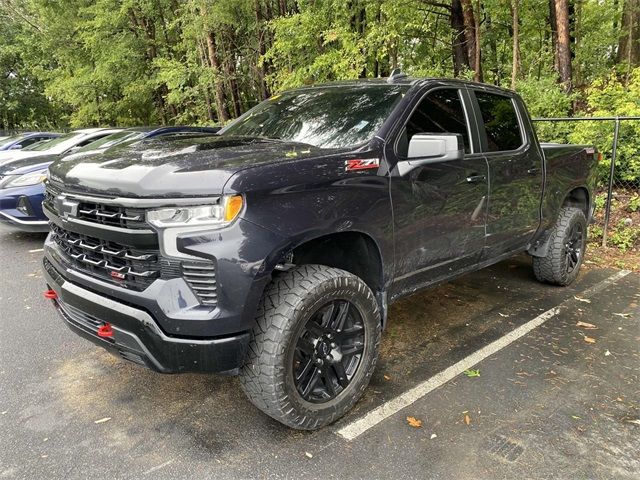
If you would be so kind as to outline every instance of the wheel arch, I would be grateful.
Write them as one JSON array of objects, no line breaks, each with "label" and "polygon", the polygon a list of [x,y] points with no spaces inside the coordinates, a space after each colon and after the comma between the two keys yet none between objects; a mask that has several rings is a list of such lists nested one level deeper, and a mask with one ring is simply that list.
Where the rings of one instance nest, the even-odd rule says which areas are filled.
[{"label": "wheel arch", "polygon": [[348,230],[350,231],[335,232],[304,239],[291,245],[286,254],[274,268],[274,273],[291,265],[319,264],[344,270],[361,278],[371,289],[375,296],[380,309],[383,327],[386,321],[387,306],[384,267],[382,252],[379,246],[372,236],[359,230]]}]

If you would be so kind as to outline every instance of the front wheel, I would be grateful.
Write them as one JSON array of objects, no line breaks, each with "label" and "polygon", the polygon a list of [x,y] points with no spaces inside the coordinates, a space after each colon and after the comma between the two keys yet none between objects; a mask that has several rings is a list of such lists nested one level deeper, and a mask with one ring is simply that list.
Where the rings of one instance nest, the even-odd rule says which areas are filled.
[{"label": "front wheel", "polygon": [[243,389],[252,403],[268,415],[293,428],[311,430],[332,423],[351,409],[363,393],[375,368],[381,332],[380,315],[373,293],[361,279],[345,271],[320,265],[304,265],[277,276],[265,292],[258,311],[257,322],[253,330],[247,361],[241,371],[240,379]]},{"label": "front wheel", "polygon": [[587,223],[584,213],[579,208],[565,207],[561,210],[555,225],[549,237],[549,248],[546,257],[533,257],[533,267],[535,276],[540,281],[565,286],[573,282],[577,276],[584,257],[587,231]]}]

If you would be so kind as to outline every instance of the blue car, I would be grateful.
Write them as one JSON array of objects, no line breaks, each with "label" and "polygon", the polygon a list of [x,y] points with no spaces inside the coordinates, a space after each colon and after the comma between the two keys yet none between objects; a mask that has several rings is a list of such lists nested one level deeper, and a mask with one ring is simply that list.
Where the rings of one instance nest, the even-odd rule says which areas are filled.
[{"label": "blue car", "polygon": [[[55,155],[13,161],[0,167],[0,222],[11,226],[22,231],[39,232],[45,232],[49,230],[48,221],[42,211],[42,203],[44,196],[44,181],[47,177],[48,166],[60,156]],[[191,134],[202,135],[209,135],[217,133],[218,127],[161,127],[159,128],[134,128],[123,130],[101,138],[79,149],[75,150],[66,157],[76,156],[100,153],[111,147],[126,142],[139,141],[165,135],[187,135]]]},{"label": "blue car", "polygon": [[61,135],[57,133],[43,132],[29,132],[7,137],[0,138],[0,151],[15,150],[19,150],[28,146],[32,145],[41,141],[56,138]]}]

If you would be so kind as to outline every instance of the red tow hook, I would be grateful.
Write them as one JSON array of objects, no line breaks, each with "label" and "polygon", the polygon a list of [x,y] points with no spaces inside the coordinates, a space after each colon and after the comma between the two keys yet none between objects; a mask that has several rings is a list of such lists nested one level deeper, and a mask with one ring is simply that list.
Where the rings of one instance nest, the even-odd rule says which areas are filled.
[{"label": "red tow hook", "polygon": [[97,333],[98,336],[104,338],[112,338],[114,333],[110,323],[105,323],[98,328]]},{"label": "red tow hook", "polygon": [[58,298],[58,296],[56,292],[53,290],[52,289],[45,291],[43,294],[44,297],[48,299],[54,300]]}]

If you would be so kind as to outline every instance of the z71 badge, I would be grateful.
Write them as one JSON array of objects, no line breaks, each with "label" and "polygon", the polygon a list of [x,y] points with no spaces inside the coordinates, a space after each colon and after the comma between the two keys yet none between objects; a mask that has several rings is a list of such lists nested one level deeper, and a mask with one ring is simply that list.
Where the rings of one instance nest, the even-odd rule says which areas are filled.
[{"label": "z71 badge", "polygon": [[377,169],[379,166],[379,158],[374,158],[372,159],[353,159],[345,161],[345,168],[347,172],[352,171],[364,170],[371,169]]}]

